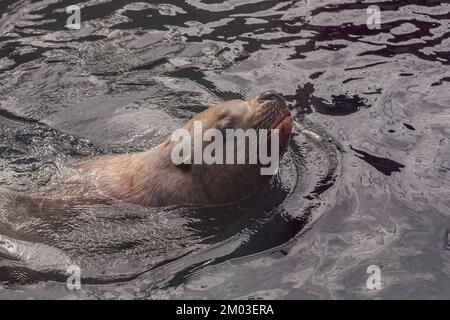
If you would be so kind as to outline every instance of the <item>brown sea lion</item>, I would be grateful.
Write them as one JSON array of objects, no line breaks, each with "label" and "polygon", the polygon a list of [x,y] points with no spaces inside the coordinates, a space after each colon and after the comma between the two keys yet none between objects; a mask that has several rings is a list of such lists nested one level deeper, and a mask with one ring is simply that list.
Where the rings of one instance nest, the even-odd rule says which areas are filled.
[{"label": "brown sea lion", "polygon": [[[172,151],[177,142],[169,138],[165,142],[148,151],[119,155],[103,155],[83,161],[76,166],[81,172],[94,175],[99,190],[107,196],[127,202],[148,206],[158,206],[192,204],[199,205],[221,205],[231,203],[245,198],[255,193],[272,177],[261,173],[262,163],[228,164],[190,163],[186,161],[179,163],[173,162]],[[273,129],[278,130],[279,136],[279,153],[277,157],[281,158],[286,149],[290,137],[292,126],[291,114],[283,97],[273,91],[263,93],[251,100],[231,100],[209,108],[193,117],[183,128],[194,135],[194,123],[201,122],[203,131],[210,129],[217,129],[223,132],[227,129],[240,129],[244,130],[253,129],[257,132]],[[234,153],[245,152],[245,158],[249,159],[251,150],[247,148],[243,151],[235,147]],[[267,140],[263,141],[258,137],[258,143],[266,143],[270,146],[273,136],[269,134]],[[202,151],[211,142],[202,142]]]}]

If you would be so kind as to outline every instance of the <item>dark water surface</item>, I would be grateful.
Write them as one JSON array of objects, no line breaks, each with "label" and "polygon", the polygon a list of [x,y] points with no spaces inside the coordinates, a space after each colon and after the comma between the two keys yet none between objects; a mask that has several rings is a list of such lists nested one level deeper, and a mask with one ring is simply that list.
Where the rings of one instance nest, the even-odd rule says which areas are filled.
[{"label": "dark water surface", "polygon": [[[66,1],[0,0],[0,189],[0,238],[0,298],[239,298],[312,299],[335,298],[450,298],[450,252],[447,247],[450,224],[450,52],[450,4],[444,0],[374,1],[281,1],[197,0],[156,2],[115,0]],[[265,90],[278,90],[289,101],[296,123],[288,152],[274,181],[256,196],[236,205],[218,208],[145,208],[113,201],[86,200],[83,188],[61,189],[55,179],[79,179],[66,164],[93,154],[142,150],[156,146],[193,115],[218,102],[234,98],[251,98]],[[82,290],[73,291],[66,289],[67,266],[78,265],[82,272]],[[69,15],[64,8],[78,4],[81,8],[81,30],[68,30],[65,25]],[[381,289],[367,289],[367,269],[371,264],[381,268]],[[370,4],[381,8],[381,28],[372,30],[366,23]],[[38,195],[44,193],[51,196],[45,201]]]}]

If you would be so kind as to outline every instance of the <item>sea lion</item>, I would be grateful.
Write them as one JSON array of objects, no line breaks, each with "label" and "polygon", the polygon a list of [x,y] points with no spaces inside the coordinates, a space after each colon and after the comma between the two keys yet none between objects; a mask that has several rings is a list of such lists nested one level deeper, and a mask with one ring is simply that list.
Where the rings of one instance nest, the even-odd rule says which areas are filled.
[{"label": "sea lion", "polygon": [[[172,205],[222,205],[232,203],[243,199],[257,192],[272,176],[261,174],[261,162],[240,164],[174,163],[172,155],[173,148],[177,144],[169,138],[165,142],[148,151],[119,155],[103,155],[82,161],[74,166],[84,174],[91,174],[95,179],[98,189],[104,194],[110,197],[127,202],[154,207]],[[203,131],[213,128],[222,132],[227,129],[240,129],[244,130],[253,129],[258,132],[262,130],[277,130],[279,134],[279,159],[283,155],[287,147],[292,128],[292,120],[290,112],[283,97],[274,91],[267,91],[250,100],[231,100],[211,107],[193,117],[183,128],[189,132],[193,132],[195,123],[201,122]],[[271,143],[272,138],[269,133],[267,141],[258,141],[258,143]],[[249,151],[246,147],[245,159],[249,158]],[[203,150],[209,143],[203,141]]]}]

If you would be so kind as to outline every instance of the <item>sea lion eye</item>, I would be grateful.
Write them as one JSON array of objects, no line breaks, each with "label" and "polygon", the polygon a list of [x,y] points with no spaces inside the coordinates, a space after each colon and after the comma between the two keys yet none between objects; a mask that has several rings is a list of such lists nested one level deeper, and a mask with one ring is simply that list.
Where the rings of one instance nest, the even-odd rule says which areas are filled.
[{"label": "sea lion eye", "polygon": [[231,118],[225,118],[227,119],[219,120],[216,126],[217,129],[222,131],[222,133],[225,133],[227,129],[235,129],[236,127],[237,122],[235,119]]},{"label": "sea lion eye", "polygon": [[191,170],[192,166],[191,164],[181,163],[177,165],[176,164],[177,168],[178,168],[185,172],[187,172]]}]

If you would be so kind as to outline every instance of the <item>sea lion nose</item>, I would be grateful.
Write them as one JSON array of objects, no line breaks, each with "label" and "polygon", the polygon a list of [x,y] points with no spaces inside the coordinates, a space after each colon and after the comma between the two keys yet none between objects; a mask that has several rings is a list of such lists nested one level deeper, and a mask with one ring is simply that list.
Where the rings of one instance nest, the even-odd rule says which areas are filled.
[{"label": "sea lion nose", "polygon": [[285,102],[285,99],[278,93],[276,91],[270,90],[271,91],[267,91],[260,94],[257,98],[258,101],[277,101],[282,103]]}]

